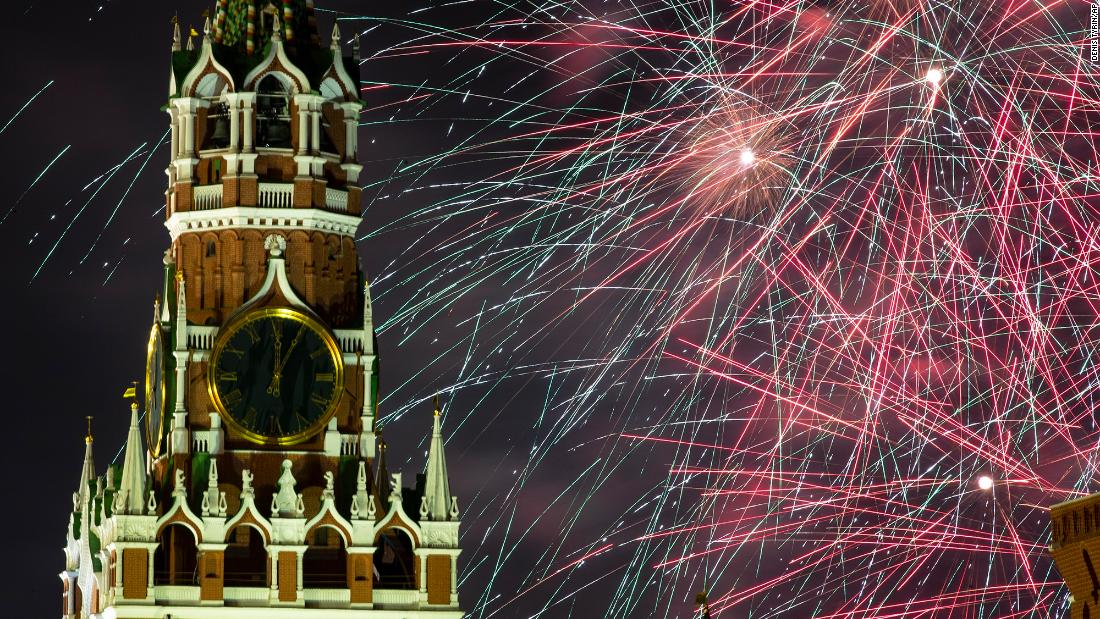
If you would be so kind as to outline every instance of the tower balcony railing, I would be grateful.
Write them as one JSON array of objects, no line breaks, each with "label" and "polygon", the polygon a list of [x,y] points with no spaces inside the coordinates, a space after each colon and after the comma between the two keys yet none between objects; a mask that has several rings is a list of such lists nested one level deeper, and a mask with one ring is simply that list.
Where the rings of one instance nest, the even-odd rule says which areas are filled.
[{"label": "tower balcony railing", "polygon": [[[266,606],[271,603],[271,588],[267,586],[224,586],[221,599],[226,605],[247,607]],[[416,589],[399,589],[373,588],[373,606],[378,609],[416,609],[422,601],[420,592]],[[315,588],[307,587],[302,589],[302,599],[307,607],[318,608],[346,608],[350,606],[350,590],[345,587],[329,588]],[[157,604],[181,606],[201,606],[201,586],[157,585],[154,589],[154,598]]]},{"label": "tower balcony railing", "polygon": [[[294,183],[259,182],[257,206],[268,208],[294,208]],[[223,207],[223,187],[221,183],[193,186],[193,211],[203,211],[219,209]],[[342,189],[325,188],[324,209],[345,214],[348,210],[348,192]]]},{"label": "tower balcony railing", "polygon": [[415,589],[391,589],[375,588],[373,591],[373,602],[376,608],[380,608],[388,606],[393,607],[415,607],[419,600],[419,591]]},{"label": "tower balcony railing", "polygon": [[269,183],[261,182],[259,186],[258,206],[262,207],[271,208],[293,208],[294,185],[289,183]]},{"label": "tower balcony railing", "polygon": [[156,585],[154,597],[157,604],[166,605],[179,605],[198,604],[200,600],[200,588],[197,586],[173,585]]},{"label": "tower balcony railing", "polygon": [[235,586],[226,586],[223,590],[223,597],[225,601],[236,603],[236,605],[247,606],[265,605],[269,600],[270,592],[270,588],[266,586],[245,587]]},{"label": "tower balcony railing", "polygon": [[194,210],[209,210],[221,208],[223,199],[223,185],[219,184],[194,187],[193,194]]},{"label": "tower balcony railing", "polygon": [[336,607],[334,608],[347,607],[350,603],[350,590],[345,588],[325,588],[321,589],[311,588],[303,588],[303,597],[305,604],[309,607]]},{"label": "tower balcony railing", "polygon": [[[201,351],[211,349],[218,332],[218,326],[198,325],[189,325],[187,329],[187,345],[189,349]],[[348,353],[365,352],[367,341],[363,329],[334,329],[334,336],[340,347],[342,352]]]},{"label": "tower balcony railing", "polygon": [[347,191],[330,188],[326,188],[325,199],[326,208],[340,212],[347,212],[348,208],[348,195]]},{"label": "tower balcony railing", "polygon": [[218,330],[217,326],[193,325],[188,325],[187,332],[188,348],[195,350],[207,350],[211,349]]},{"label": "tower balcony railing", "polygon": [[365,335],[363,329],[335,329],[334,335],[342,351],[351,353],[367,351]]}]

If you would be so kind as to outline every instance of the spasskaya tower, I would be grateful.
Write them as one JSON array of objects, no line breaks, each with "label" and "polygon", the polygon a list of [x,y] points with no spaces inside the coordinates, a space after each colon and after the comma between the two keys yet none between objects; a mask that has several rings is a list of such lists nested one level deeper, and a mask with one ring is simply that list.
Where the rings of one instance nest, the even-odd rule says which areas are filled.
[{"label": "spasskaya tower", "polygon": [[457,598],[459,504],[450,491],[437,403],[425,469],[408,488],[387,469],[385,444],[377,424],[378,358],[369,288],[353,241],[361,216],[357,131],[360,111],[358,39],[346,56],[338,27],[322,45],[311,0],[219,0],[197,44],[175,27],[166,110],[171,121],[171,158],[167,169],[166,224],[170,237],[149,336],[144,385],[131,407],[129,434],[121,463],[96,469],[90,429],[65,547],[63,618],[380,617],[396,618],[462,617]]}]

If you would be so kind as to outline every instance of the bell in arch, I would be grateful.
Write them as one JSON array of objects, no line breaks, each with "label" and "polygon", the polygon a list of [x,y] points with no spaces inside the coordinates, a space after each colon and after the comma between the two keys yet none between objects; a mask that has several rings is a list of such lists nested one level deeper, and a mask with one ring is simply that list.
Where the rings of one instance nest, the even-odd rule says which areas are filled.
[{"label": "bell in arch", "polygon": [[211,138],[212,145],[216,148],[227,147],[230,140],[230,122],[228,116],[220,116],[216,118],[213,132]]},{"label": "bell in arch", "polygon": [[267,141],[269,146],[277,147],[288,146],[291,140],[291,134],[290,125],[286,120],[277,117],[268,123],[267,132]]}]

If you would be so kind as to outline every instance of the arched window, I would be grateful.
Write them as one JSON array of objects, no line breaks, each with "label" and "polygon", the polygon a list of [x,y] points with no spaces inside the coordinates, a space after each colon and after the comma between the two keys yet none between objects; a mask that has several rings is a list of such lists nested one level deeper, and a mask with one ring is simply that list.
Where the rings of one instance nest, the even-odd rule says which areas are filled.
[{"label": "arched window", "polygon": [[224,587],[263,587],[267,585],[267,552],[262,534],[250,525],[242,525],[235,528],[230,532],[224,558]]},{"label": "arched window", "polygon": [[269,74],[260,81],[257,88],[256,119],[256,142],[258,146],[277,148],[290,148],[292,144],[290,117],[290,96],[287,88],[275,74]]},{"label": "arched window", "polygon": [[412,540],[406,532],[398,528],[389,528],[380,534],[376,543],[377,549],[374,556],[374,566],[376,570],[376,577],[375,588],[392,589],[416,589],[414,561],[416,560],[413,551]]},{"label": "arched window", "polygon": [[342,537],[336,529],[322,525],[314,530],[307,541],[308,545],[303,557],[303,588],[313,588],[342,589],[347,588],[347,554]]},{"label": "arched window", "polygon": [[171,524],[163,529],[158,539],[159,544],[154,553],[154,585],[197,585],[197,547],[195,535],[189,528],[181,524]]}]

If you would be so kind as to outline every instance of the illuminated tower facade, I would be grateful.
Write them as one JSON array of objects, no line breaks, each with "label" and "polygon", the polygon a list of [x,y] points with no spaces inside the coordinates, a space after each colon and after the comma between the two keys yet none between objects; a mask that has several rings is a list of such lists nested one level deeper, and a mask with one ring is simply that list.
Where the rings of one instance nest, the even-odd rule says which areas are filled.
[{"label": "illuminated tower facade", "polygon": [[1100,619],[1100,493],[1087,496],[1050,507],[1052,537],[1050,550],[1056,565],[1071,593],[1070,619]]},{"label": "illuminated tower facade", "polygon": [[62,606],[63,618],[380,617],[397,618],[461,617],[456,586],[459,522],[458,501],[450,492],[437,404],[424,472],[410,488],[386,468],[385,447],[377,428],[378,365],[369,288],[359,265],[354,238],[361,215],[357,131],[362,104],[358,95],[358,45],[345,57],[337,27],[322,45],[311,0],[219,0],[198,45],[174,32],[167,112],[171,122],[171,160],[167,170],[166,223],[171,241],[164,258],[164,284],[153,314],[146,364],[143,412],[135,396],[123,459],[102,470],[96,468],[90,430],[67,535]]}]

